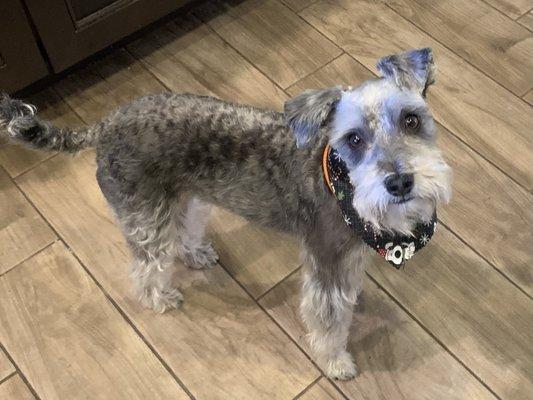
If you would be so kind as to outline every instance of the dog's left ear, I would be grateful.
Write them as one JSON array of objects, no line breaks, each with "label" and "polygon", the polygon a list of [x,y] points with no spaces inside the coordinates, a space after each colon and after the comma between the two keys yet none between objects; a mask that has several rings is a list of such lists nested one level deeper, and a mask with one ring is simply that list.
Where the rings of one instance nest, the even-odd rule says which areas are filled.
[{"label": "dog's left ear", "polygon": [[337,103],[341,99],[342,93],[342,87],[331,87],[333,88],[314,90],[307,90],[286,102],[284,106],[285,117],[289,126],[295,135],[297,146],[299,148],[305,147],[318,133]]},{"label": "dog's left ear", "polygon": [[423,48],[421,49],[411,50],[399,54],[387,56],[379,60],[377,64],[377,69],[383,77],[393,79],[399,87],[405,88],[416,91],[425,97],[426,91],[429,86],[435,82],[435,67],[431,48]]}]

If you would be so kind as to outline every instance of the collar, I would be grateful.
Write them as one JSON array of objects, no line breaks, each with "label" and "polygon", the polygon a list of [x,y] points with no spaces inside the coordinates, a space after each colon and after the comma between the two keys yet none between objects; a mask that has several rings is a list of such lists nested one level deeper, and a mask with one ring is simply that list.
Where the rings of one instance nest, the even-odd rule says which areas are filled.
[{"label": "collar", "polygon": [[433,236],[437,222],[436,210],[430,221],[418,223],[413,230],[412,235],[395,234],[381,231],[376,231],[371,223],[362,220],[353,206],[353,193],[354,189],[350,181],[347,167],[335,149],[327,145],[324,150],[322,162],[323,176],[330,191],[336,198],[345,222],[350,227],[362,238],[365,243],[373,249],[388,262],[398,269],[418,251],[426,245]]}]

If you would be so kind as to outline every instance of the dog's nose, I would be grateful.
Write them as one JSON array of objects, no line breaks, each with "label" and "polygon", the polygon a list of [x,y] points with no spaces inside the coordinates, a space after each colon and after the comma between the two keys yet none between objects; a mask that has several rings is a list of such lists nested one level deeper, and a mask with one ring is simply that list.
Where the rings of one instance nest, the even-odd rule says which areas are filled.
[{"label": "dog's nose", "polygon": [[385,186],[387,190],[391,195],[400,197],[406,195],[410,193],[414,185],[414,175],[411,173],[403,173],[401,174],[395,174],[390,176],[385,179]]}]

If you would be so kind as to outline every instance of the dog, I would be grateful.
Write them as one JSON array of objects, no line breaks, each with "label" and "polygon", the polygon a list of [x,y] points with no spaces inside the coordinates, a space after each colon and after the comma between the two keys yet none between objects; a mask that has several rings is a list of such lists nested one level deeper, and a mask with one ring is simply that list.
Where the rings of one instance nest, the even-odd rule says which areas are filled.
[{"label": "dog", "polygon": [[431,49],[424,48],[384,57],[376,65],[381,76],[354,87],[336,87],[305,91],[285,103],[283,113],[230,103],[208,96],[166,93],[143,97],[114,111],[99,123],[76,130],[57,128],[37,116],[35,107],[4,95],[0,102],[0,131],[10,138],[33,148],[76,153],[91,146],[96,148],[98,183],[121,227],[134,258],[132,276],[140,302],[158,312],[177,307],[184,299],[171,278],[176,256],[192,269],[211,268],[217,263],[218,255],[204,235],[210,207],[217,205],[262,225],[295,235],[301,239],[304,271],[301,315],[308,328],[311,347],[317,362],[329,378],[349,379],[357,375],[354,360],[346,348],[353,307],[362,289],[365,262],[368,258],[366,246],[358,235],[345,224],[336,200],[324,182],[322,163],[324,148],[330,145],[346,164],[353,189],[353,206],[361,218],[371,224],[376,230],[409,234],[416,222],[430,220],[437,203],[448,202],[451,194],[451,172],[436,144],[436,129],[425,99],[427,89],[434,81],[435,70]]}]

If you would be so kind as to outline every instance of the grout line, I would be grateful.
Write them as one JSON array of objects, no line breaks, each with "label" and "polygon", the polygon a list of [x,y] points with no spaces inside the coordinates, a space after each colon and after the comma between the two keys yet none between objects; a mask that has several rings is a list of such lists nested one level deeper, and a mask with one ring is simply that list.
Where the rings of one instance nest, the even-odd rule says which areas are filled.
[{"label": "grout line", "polygon": [[[531,27],[531,28],[525,25],[518,21],[517,21],[520,25],[521,26],[528,30],[528,31],[533,33],[533,27]],[[529,93],[528,91],[526,94]]]},{"label": "grout line", "polygon": [[[342,397],[346,400],[353,400],[347,396],[342,390],[337,383],[339,381],[335,381],[330,378],[326,377],[327,381],[335,388],[338,393],[340,393]],[[359,376],[360,375],[356,375],[353,379],[357,379]],[[356,367],[358,368],[358,366],[356,363]]]},{"label": "grout line", "polygon": [[7,270],[0,273],[0,277],[4,276],[15,269],[17,267],[27,261],[31,258],[39,254],[55,243],[60,239],[56,237],[55,240],[52,241],[30,255],[26,257],[25,258],[8,269]]},{"label": "grout line", "polygon": [[148,68],[147,62],[142,58],[138,58],[125,46],[123,47],[122,47],[127,54],[132,57],[135,61],[139,62],[139,65],[161,85],[163,89],[167,90],[168,91],[173,92],[158,76],[154,74],[150,68]]},{"label": "grout line", "polygon": [[[516,22],[518,22],[518,18],[519,19],[523,17],[529,13],[533,11],[533,7],[530,8],[530,9],[523,13],[515,19],[513,20]],[[486,0],[482,0],[484,1]]]},{"label": "grout line", "polygon": [[300,269],[303,266],[299,263],[296,268],[284,277],[263,293],[254,299],[257,303],[271,292],[279,285],[286,281],[292,276],[296,274]]},{"label": "grout line", "polygon": [[197,400],[154,348],[130,319],[125,312],[103,287],[90,271],[88,267],[83,263],[76,253],[68,244],[68,243],[50,223],[35,205],[21,189],[16,182],[14,182],[17,187],[23,194],[26,199],[35,209],[39,215],[43,218],[59,239],[73,256],[96,285],[102,292],[107,299],[116,309],[126,322],[140,338],[156,358],[184,391],[189,396],[191,400]]},{"label": "grout line", "polygon": [[[447,131],[469,149],[471,150],[503,174],[517,185],[527,192],[533,192],[533,188],[529,189],[522,183],[517,180],[493,161],[480,152],[474,147],[468,143],[461,137],[456,134],[453,130],[448,128],[443,121],[435,119],[438,124]],[[375,76],[377,76],[376,74],[356,59],[355,57],[348,53],[346,53],[349,57],[371,73]]]},{"label": "grout line", "polygon": [[445,44],[443,43],[431,34],[398,12],[388,4],[385,1],[383,4],[397,15],[422,32],[426,35],[434,40],[449,51],[454,55],[469,65],[474,69],[490,80],[495,83],[516,98],[529,105],[526,101],[521,98],[527,91],[521,95],[513,92],[509,89],[472,63],[469,59],[464,58]]},{"label": "grout line", "polygon": [[[533,104],[524,99],[524,97],[525,97],[530,94],[532,94],[533,95],[533,89],[530,90],[523,95],[522,97],[527,103],[532,105],[533,107]],[[533,96],[531,97],[533,98]]]},{"label": "grout line", "polygon": [[366,274],[373,283],[381,290],[401,309],[421,328],[437,343],[456,361],[464,368],[479,382],[492,394],[499,400],[503,399],[494,392],[494,391],[463,362],[435,335],[412,313],[397,299],[383,286],[367,271],[365,271]]},{"label": "grout line", "polygon": [[18,374],[19,373],[15,370],[2,379],[0,379],[0,385],[1,385],[5,382],[7,381],[14,376]]},{"label": "grout line", "polygon": [[324,377],[321,375],[318,377],[313,381],[298,394],[293,398],[293,400],[297,400],[299,399],[314,386]]},{"label": "grout line", "polygon": [[[47,157],[39,161],[30,167],[15,175],[11,176],[13,180],[31,171],[52,158],[56,157],[59,153],[60,152],[56,152],[51,154]],[[20,147],[28,149],[27,148],[27,147],[19,146]]]},{"label": "grout line", "polygon": [[337,56],[336,56],[329,61],[324,64],[324,65],[320,66],[314,70],[307,74],[303,76],[296,81],[291,84],[284,89],[285,93],[290,97],[294,96],[287,92],[289,89],[293,87],[301,81],[307,78],[317,72],[321,69],[329,65],[344,55],[346,55],[346,53],[341,47],[341,53]]},{"label": "grout line", "polygon": [[15,374],[19,373],[18,374],[29,390],[35,398],[36,400],[40,400],[41,399],[33,387],[29,382],[25,375],[22,372],[16,362],[15,362],[13,358],[7,351],[3,344],[0,341],[0,351],[3,351],[6,356],[14,367],[16,371],[15,370]]},{"label": "grout line", "polygon": [[448,230],[455,236],[464,244],[496,271],[505,279],[531,300],[533,300],[533,297],[520,286],[516,283],[506,274],[494,264],[490,261],[473,247],[468,243],[457,233],[450,227],[439,219],[438,218],[438,222]]}]

